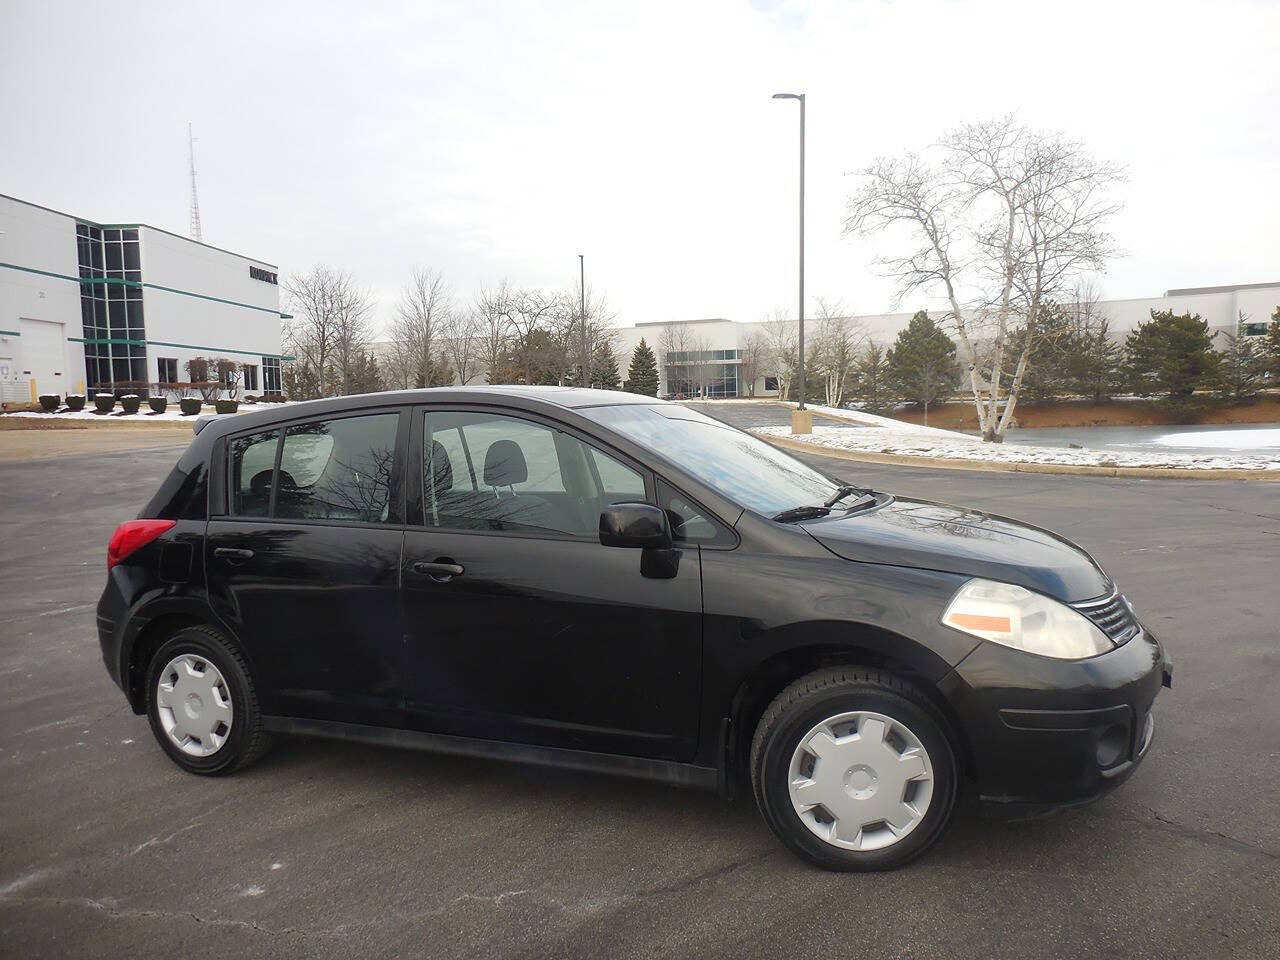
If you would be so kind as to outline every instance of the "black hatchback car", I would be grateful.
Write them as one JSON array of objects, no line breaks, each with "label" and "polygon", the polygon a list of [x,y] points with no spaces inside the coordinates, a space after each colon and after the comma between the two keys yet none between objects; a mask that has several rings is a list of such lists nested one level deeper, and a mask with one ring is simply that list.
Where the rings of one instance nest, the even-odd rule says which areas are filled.
[{"label": "black hatchback car", "polygon": [[1153,741],[1152,703],[1171,676],[1168,659],[1113,583],[1085,551],[1049,531],[969,510],[864,490],[824,475],[763,441],[679,405],[623,393],[557,388],[448,388],[322,400],[216,419],[204,426],[138,519],[122,524],[112,537],[97,625],[107,670],[175,763],[196,774],[229,773],[262,755],[271,734],[311,734],[600,771],[732,792],[748,783],[765,818],[788,848],[824,868],[877,870],[902,864],[935,843],[949,820],[962,777],[973,780],[987,814],[1020,816],[1096,798],[1131,774]]}]

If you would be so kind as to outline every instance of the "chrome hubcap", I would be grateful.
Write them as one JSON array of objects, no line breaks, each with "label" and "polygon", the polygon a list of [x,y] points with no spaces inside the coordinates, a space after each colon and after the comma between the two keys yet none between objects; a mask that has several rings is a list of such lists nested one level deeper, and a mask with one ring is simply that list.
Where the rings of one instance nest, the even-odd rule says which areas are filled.
[{"label": "chrome hubcap", "polygon": [[156,701],[159,720],[170,740],[185,753],[198,757],[206,757],[216,752],[222,747],[230,733],[233,720],[233,709],[228,687],[221,673],[212,663],[197,655],[183,654],[171,660],[161,673],[158,681]]},{"label": "chrome hubcap", "polygon": [[859,711],[838,714],[819,723],[800,739],[791,759],[788,782],[791,802],[802,823],[821,840],[841,848],[861,851],[881,849],[900,841],[919,825],[927,812],[932,797],[934,778],[930,758],[918,736],[898,720],[875,712]]}]

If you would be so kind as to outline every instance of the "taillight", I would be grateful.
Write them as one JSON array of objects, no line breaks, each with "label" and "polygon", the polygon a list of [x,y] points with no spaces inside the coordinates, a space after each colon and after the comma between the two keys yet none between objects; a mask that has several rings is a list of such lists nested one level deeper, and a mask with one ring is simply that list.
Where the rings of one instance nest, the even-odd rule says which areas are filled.
[{"label": "taillight", "polygon": [[119,525],[109,541],[107,564],[109,570],[125,558],[151,542],[175,526],[176,521],[171,519],[145,519],[128,521]]}]

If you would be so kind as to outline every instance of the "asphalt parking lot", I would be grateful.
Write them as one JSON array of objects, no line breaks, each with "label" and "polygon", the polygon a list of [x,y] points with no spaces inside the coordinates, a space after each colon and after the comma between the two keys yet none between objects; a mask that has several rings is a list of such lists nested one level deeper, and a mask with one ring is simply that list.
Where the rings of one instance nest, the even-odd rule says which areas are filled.
[{"label": "asphalt parking lot", "polygon": [[0,933],[1,957],[785,957],[1280,957],[1280,589],[1280,485],[1260,483],[1147,481],[895,468],[826,461],[832,473],[894,492],[975,505],[1049,527],[1081,541],[1108,568],[1173,654],[1176,685],[1157,700],[1157,741],[1144,767],[1118,793],[1080,812],[1015,825],[984,822],[964,803],[947,837],[922,862],[888,875],[831,875],[806,867],[782,849],[747,802],[616,779],[317,741],[281,741],[261,763],[229,779],[186,776],[165,758],[104,671],[92,623],[110,531],[138,510],[176,457],[179,447],[0,465]]}]

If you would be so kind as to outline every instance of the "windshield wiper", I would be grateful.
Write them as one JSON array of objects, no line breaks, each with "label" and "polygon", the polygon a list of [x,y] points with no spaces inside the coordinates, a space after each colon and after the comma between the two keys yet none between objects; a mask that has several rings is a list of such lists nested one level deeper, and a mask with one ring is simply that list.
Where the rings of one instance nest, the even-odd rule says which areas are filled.
[{"label": "windshield wiper", "polygon": [[827,516],[830,512],[830,507],[810,505],[787,509],[771,517],[774,522],[787,523]]},{"label": "windshield wiper", "polygon": [[835,506],[839,501],[852,494],[860,494],[860,499],[871,495],[872,491],[868,489],[846,484],[841,484],[829,499],[823,505],[828,508]]}]

